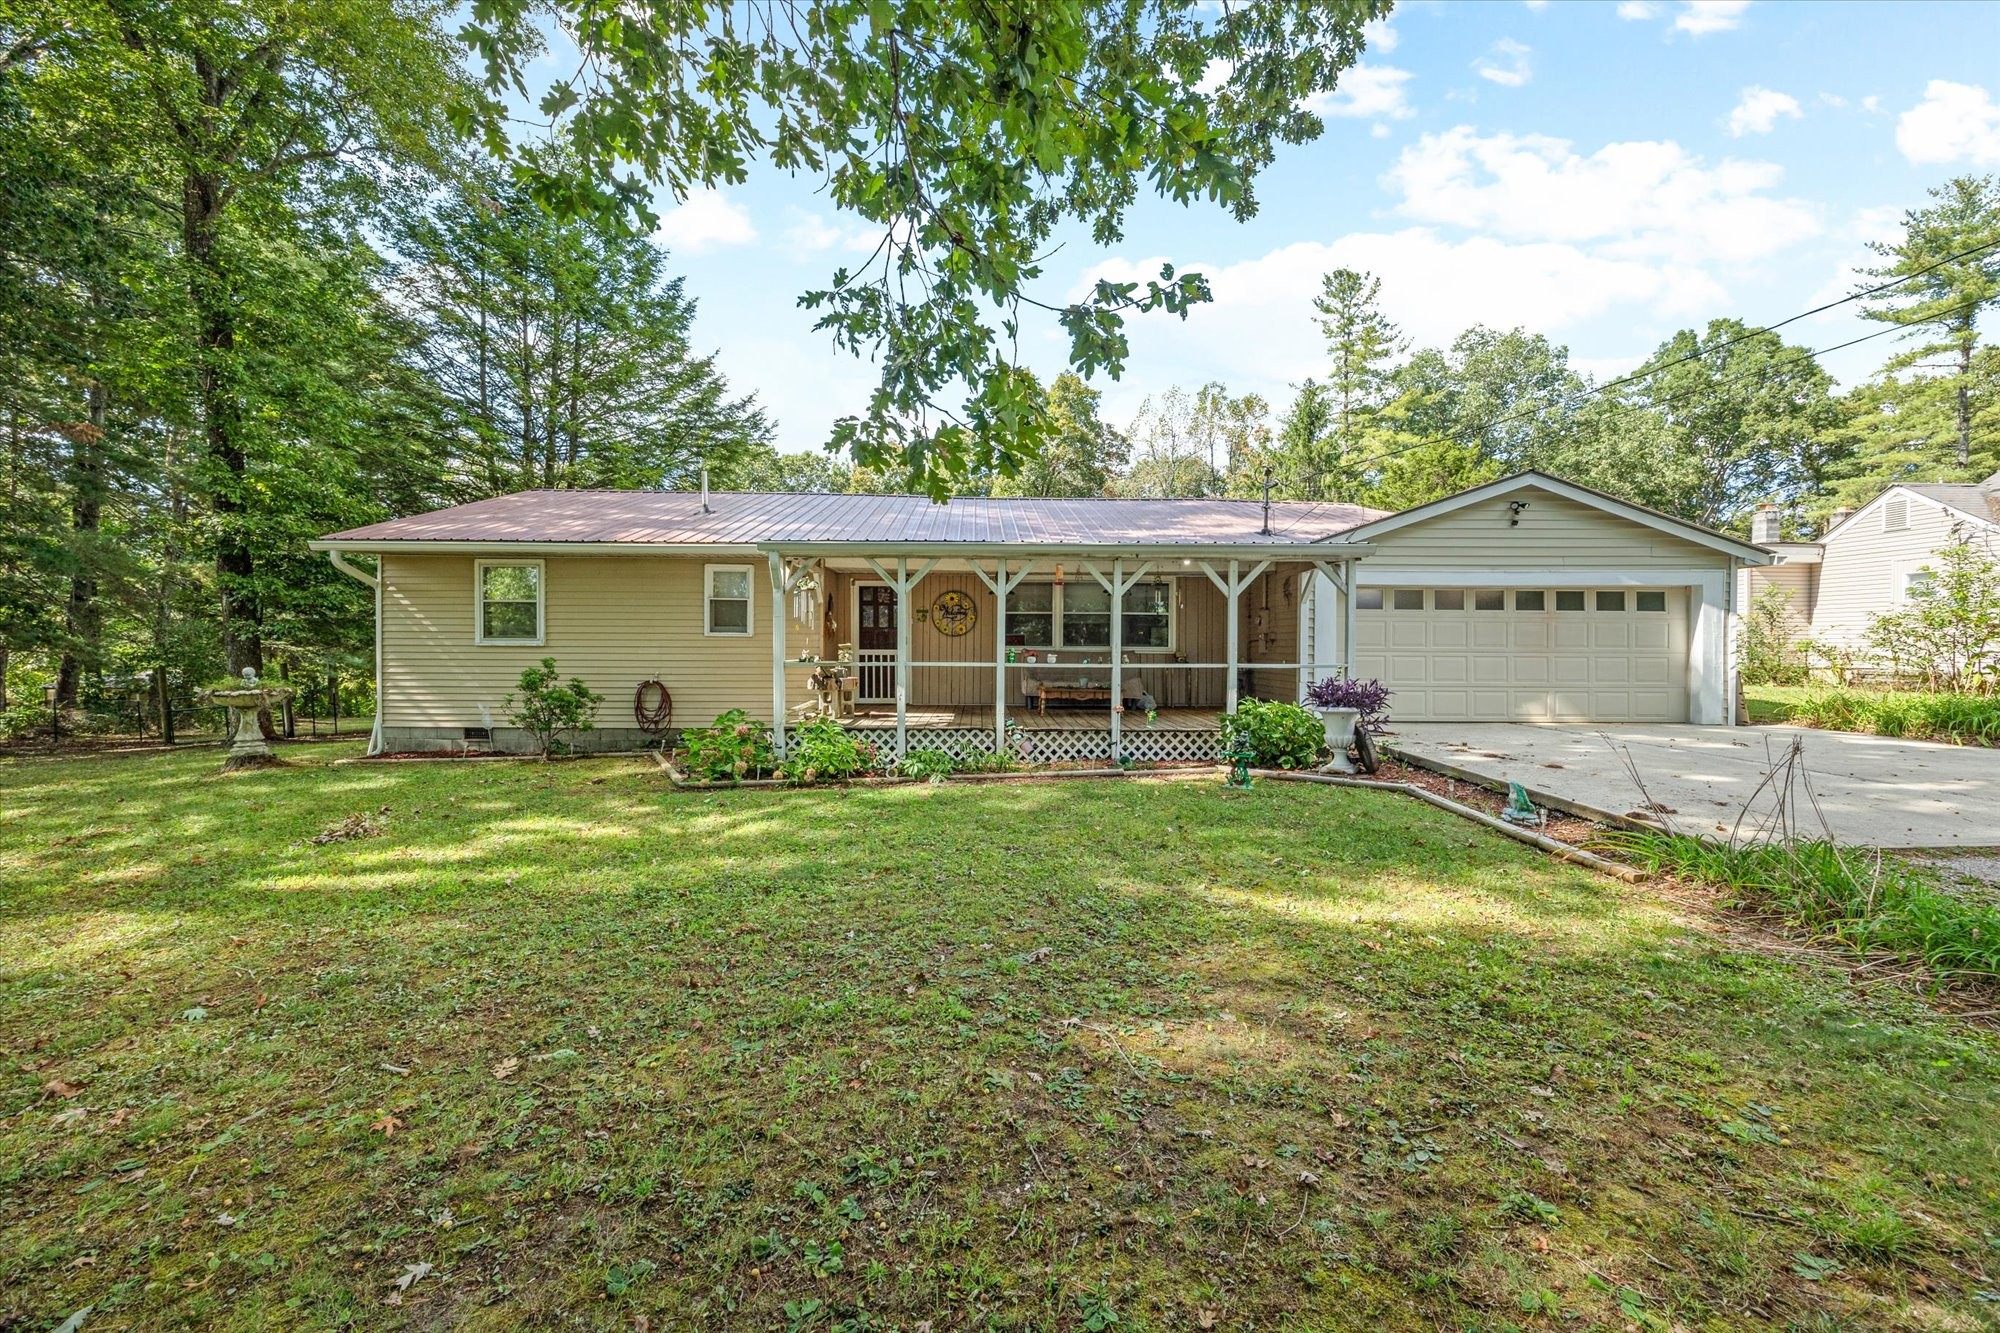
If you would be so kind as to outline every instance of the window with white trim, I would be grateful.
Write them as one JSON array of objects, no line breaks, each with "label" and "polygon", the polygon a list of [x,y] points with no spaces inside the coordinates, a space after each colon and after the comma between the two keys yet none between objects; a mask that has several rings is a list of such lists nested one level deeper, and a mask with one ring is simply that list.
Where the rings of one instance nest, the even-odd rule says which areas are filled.
[{"label": "window with white trim", "polygon": [[754,568],[749,565],[706,565],[704,569],[704,634],[710,636],[749,636],[754,630]]},{"label": "window with white trim", "polygon": [[[1006,606],[1006,642],[1011,646],[1040,649],[1108,650],[1111,642],[1111,599],[1108,590],[1094,581],[1073,580],[1061,585],[1050,582],[1025,582],[1008,591]],[[1139,581],[1127,590],[1122,603],[1122,641],[1124,649],[1136,652],[1164,652],[1173,650],[1176,601],[1172,579]]]},{"label": "window with white trim", "polygon": [[539,645],[543,642],[544,566],[542,561],[481,561],[475,564],[476,602],[475,642],[485,645]]},{"label": "window with white trim", "polygon": [[1936,575],[1931,569],[1926,567],[1907,571],[1902,574],[1901,596],[1905,602],[1912,600],[1915,594],[1930,587],[1935,583]]}]

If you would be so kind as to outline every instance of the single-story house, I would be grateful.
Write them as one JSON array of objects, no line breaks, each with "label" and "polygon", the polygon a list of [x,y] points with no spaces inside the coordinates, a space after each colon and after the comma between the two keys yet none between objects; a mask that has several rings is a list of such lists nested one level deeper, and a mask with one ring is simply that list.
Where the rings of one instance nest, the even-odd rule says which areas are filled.
[{"label": "single-story house", "polygon": [[1765,506],[1753,517],[1752,538],[1775,555],[1774,563],[1742,572],[1741,606],[1771,587],[1787,594],[1786,622],[1795,639],[1814,638],[1858,647],[1875,616],[1902,608],[1911,590],[1933,577],[1941,550],[1971,541],[2000,552],[2000,472],[1978,483],[1895,484],[1857,510],[1836,510],[1826,530],[1817,541],[1782,541],[1776,506]]},{"label": "single-story house", "polygon": [[[634,747],[734,708],[784,729],[825,706],[905,750],[1026,750],[1033,758],[1210,758],[1220,719],[1243,695],[1292,700],[1315,678],[1343,673],[1387,682],[1400,720],[1641,721],[1728,723],[1731,600],[1738,568],[1770,560],[1758,546],[1543,474],[1522,473],[1397,515],[1346,504],[1215,499],[955,499],[942,505],[916,496],[588,491],[524,492],[333,534],[312,545],[376,591],[379,752],[522,744],[503,707],[522,670],[547,656],[606,696],[591,748]],[[655,679],[672,695],[672,719],[642,729],[635,691]]]}]

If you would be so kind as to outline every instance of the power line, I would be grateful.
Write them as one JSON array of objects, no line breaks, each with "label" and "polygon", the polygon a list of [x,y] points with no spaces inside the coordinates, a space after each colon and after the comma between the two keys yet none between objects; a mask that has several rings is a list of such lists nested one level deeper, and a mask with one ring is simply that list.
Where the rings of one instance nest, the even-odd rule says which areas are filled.
[{"label": "power line", "polygon": [[[1667,407],[1718,387],[1751,378],[1763,378],[1779,369],[1908,329],[1913,325],[1894,325],[1824,348],[1807,350],[1747,372],[1698,386],[1653,404]],[[1372,466],[1436,443],[1466,443],[1468,435],[1484,437],[1493,427],[1534,415],[1542,409],[1531,409],[1487,421],[1472,432],[1448,433],[1428,436],[1368,458],[1365,462]],[[1613,388],[1649,376],[1675,365],[1699,358],[1700,353],[1668,362],[1635,376],[1594,387],[1551,410],[1562,410],[1578,405]],[[1933,314],[1919,323],[1931,323],[1978,306],[1993,298],[1974,298]],[[1286,530],[1295,530],[1324,505],[1345,502],[1319,501],[1289,522]],[[1831,307],[1824,306],[1770,326],[1771,330]],[[1336,469],[1328,468],[1311,473],[1299,480],[1314,480]],[[1712,351],[1731,344],[1726,342],[1703,351]],[[1729,342],[1739,342],[1755,334],[1746,334]],[[1998,240],[1981,249],[2000,244]]]}]

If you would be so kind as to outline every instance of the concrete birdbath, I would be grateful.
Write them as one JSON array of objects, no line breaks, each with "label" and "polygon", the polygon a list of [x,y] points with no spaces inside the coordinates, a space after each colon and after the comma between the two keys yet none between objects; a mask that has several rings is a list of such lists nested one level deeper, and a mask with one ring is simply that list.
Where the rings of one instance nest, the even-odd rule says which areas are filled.
[{"label": "concrete birdbath", "polygon": [[242,684],[202,691],[201,697],[204,702],[223,705],[229,709],[233,738],[221,771],[228,772],[248,768],[276,765],[281,762],[271,751],[263,736],[257,717],[261,711],[282,704],[293,696],[295,690],[284,686],[268,686],[260,684],[253,668],[245,668],[242,673]]}]

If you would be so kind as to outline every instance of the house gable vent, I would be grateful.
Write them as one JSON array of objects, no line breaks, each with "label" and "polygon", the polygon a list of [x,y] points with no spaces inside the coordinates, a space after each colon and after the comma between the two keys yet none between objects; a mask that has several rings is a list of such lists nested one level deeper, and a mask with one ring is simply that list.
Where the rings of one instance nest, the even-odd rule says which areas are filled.
[{"label": "house gable vent", "polygon": [[1885,501],[1883,508],[1883,531],[1901,531],[1909,528],[1909,503],[1907,499],[1898,497]]}]

